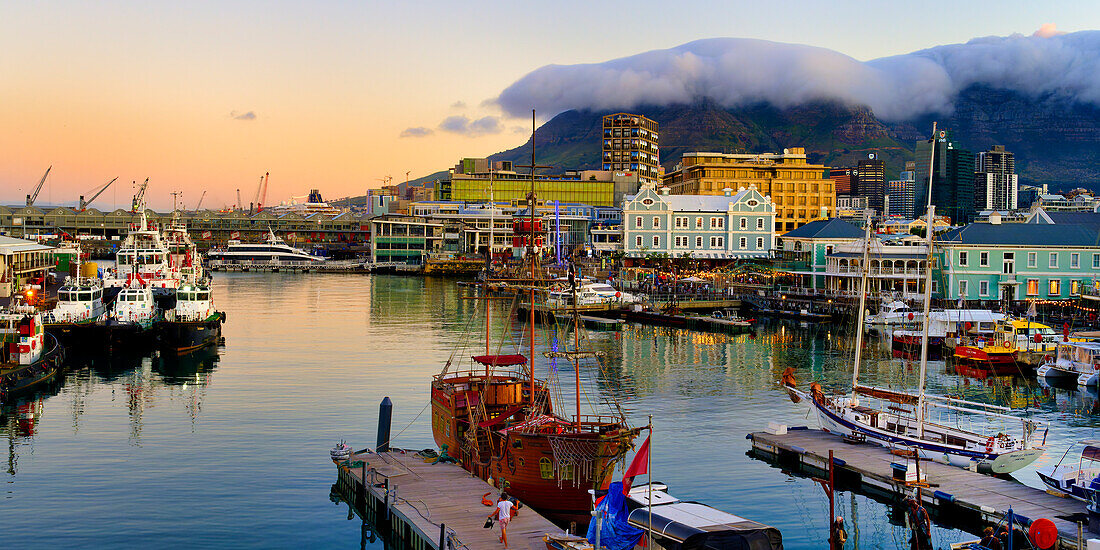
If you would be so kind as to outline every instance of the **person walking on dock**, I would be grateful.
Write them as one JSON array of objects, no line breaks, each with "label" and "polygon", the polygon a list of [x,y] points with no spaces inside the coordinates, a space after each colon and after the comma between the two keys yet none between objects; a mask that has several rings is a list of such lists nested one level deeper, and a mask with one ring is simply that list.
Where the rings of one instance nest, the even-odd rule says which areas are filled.
[{"label": "person walking on dock", "polygon": [[833,522],[829,541],[830,543],[830,550],[843,550],[848,536],[846,531],[844,528],[844,521],[842,516],[837,516]]},{"label": "person walking on dock", "polygon": [[495,515],[500,527],[501,533],[499,541],[503,543],[505,548],[508,548],[507,537],[507,526],[511,519],[512,515],[512,509],[514,505],[509,498],[507,494],[502,492],[493,511],[487,517],[492,519]]},{"label": "person walking on dock", "polygon": [[907,514],[911,531],[912,529],[911,546],[911,550],[932,550],[930,530],[930,518],[925,508],[915,498],[907,497],[908,509]]}]

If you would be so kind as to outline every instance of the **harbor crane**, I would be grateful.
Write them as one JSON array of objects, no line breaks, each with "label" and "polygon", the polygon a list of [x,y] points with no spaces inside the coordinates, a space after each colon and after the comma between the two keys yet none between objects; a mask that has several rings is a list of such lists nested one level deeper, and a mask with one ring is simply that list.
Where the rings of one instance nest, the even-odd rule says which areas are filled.
[{"label": "harbor crane", "polygon": [[[131,212],[136,213],[145,208],[144,195],[146,191],[149,179],[147,177],[139,187],[133,199]],[[136,185],[136,181],[132,182]]]},{"label": "harbor crane", "polygon": [[86,211],[86,208],[113,184],[119,177],[115,177],[97,190],[91,197],[90,199],[86,200],[83,194],[79,198],[79,204],[78,211],[82,212]]},{"label": "harbor crane", "polygon": [[[269,175],[269,172],[264,175],[260,180],[253,203],[255,205],[256,213],[262,211],[264,202],[266,201],[267,187]],[[251,214],[251,207],[250,212]]]},{"label": "harbor crane", "polygon": [[52,165],[50,165],[38,183],[34,190],[32,194],[28,194],[26,197],[26,206],[29,207],[33,206],[48,176],[48,175],[52,168]]},{"label": "harbor crane", "polygon": [[194,209],[196,212],[200,210],[201,209],[201,205],[205,196],[207,192],[208,191],[204,189]]}]

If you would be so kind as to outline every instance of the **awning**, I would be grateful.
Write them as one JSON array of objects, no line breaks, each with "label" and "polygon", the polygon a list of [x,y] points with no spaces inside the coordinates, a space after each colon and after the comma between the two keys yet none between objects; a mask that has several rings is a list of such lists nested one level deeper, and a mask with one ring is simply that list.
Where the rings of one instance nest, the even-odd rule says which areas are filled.
[{"label": "awning", "polygon": [[510,366],[524,364],[528,361],[524,355],[516,354],[510,355],[489,355],[473,356],[472,359],[480,364],[490,366]]},{"label": "awning", "polygon": [[491,419],[480,422],[477,426],[485,428],[498,424],[510,418],[522,410],[527,404],[521,404],[512,407],[502,414]]}]

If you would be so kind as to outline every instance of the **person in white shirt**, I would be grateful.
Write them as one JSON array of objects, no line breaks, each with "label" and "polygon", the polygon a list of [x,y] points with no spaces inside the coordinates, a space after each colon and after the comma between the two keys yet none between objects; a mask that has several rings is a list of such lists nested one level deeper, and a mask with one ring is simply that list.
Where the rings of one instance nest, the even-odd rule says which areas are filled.
[{"label": "person in white shirt", "polygon": [[497,502],[494,510],[487,517],[492,518],[495,516],[500,525],[501,533],[499,541],[503,543],[505,548],[508,548],[506,528],[511,519],[514,504],[509,498],[507,494],[502,492]]}]

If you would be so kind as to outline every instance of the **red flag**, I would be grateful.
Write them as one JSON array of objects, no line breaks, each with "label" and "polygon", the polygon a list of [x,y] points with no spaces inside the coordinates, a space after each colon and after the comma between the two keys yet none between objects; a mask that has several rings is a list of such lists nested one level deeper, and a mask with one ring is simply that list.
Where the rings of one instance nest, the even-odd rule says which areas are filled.
[{"label": "red flag", "polygon": [[648,437],[638,449],[634,458],[624,474],[623,479],[623,491],[624,495],[628,494],[635,476],[648,473],[649,449],[650,438]]}]

